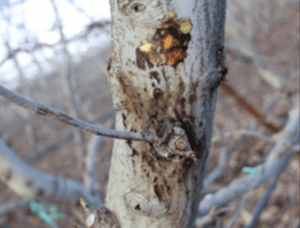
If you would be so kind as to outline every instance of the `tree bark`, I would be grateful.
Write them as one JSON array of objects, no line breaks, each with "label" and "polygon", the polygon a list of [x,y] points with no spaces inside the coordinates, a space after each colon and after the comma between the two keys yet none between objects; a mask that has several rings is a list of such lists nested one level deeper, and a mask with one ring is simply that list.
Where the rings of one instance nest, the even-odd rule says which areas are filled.
[{"label": "tree bark", "polygon": [[122,228],[193,227],[197,214],[208,155],[211,143],[213,119],[218,86],[227,73],[224,50],[224,28],[226,0],[188,0],[182,1],[160,0],[110,0],[112,20],[112,35],[111,39],[112,53],[108,68],[110,85],[113,95],[113,100],[116,111],[116,129],[126,131],[151,132],[159,138],[160,142],[151,143],[142,141],[124,140],[115,139],[114,144],[105,206],[115,214]]}]

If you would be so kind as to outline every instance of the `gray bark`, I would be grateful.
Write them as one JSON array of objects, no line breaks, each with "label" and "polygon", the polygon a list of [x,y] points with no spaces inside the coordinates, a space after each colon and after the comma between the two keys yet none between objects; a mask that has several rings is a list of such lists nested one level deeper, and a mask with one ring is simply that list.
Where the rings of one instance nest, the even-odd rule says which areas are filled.
[{"label": "gray bark", "polygon": [[225,1],[193,0],[180,1],[156,0],[131,1],[127,0],[110,0],[112,20],[112,54],[108,68],[110,82],[116,114],[116,129],[126,131],[151,132],[160,139],[160,142],[149,142],[115,139],[114,144],[105,206],[116,216],[121,228],[144,227],[150,228],[165,227],[182,227],[186,228],[193,227],[197,214],[205,171],[206,163],[211,143],[213,120],[218,85],[227,73],[223,44],[224,40]]}]

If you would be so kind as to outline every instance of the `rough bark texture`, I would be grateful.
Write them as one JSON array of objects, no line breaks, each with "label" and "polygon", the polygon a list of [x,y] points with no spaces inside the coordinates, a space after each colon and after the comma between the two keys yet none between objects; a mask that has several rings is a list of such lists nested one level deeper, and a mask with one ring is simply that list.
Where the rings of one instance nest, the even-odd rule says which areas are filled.
[{"label": "rough bark texture", "polygon": [[109,80],[112,89],[114,106],[117,112],[116,117],[116,129],[141,132],[149,131],[158,136],[162,142],[156,143],[115,139],[105,206],[115,214],[122,228],[145,227],[150,228],[165,227],[182,227],[186,228],[193,227],[198,209],[205,170],[205,166],[210,148],[215,104],[218,85],[226,74],[225,57],[223,52],[225,9],[225,1],[197,0],[176,1],[164,0],[110,0],[112,20],[112,55],[108,66]]}]

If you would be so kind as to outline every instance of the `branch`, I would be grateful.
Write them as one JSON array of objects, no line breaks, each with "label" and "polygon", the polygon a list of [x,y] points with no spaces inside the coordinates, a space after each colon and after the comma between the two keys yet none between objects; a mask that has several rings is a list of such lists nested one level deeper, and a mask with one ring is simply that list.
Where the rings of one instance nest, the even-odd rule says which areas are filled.
[{"label": "branch", "polygon": [[252,220],[248,226],[246,227],[249,228],[253,228],[257,227],[261,214],[267,205],[270,197],[272,193],[275,188],[279,178],[282,172],[284,171],[288,164],[289,158],[290,160],[290,155],[284,155],[284,158],[280,167],[278,168],[277,173],[274,180],[273,181],[269,186],[266,192],[262,198],[257,205],[252,214]]},{"label": "branch", "polygon": [[[39,160],[47,154],[54,151],[58,148],[66,143],[73,138],[73,136],[72,131],[69,131],[69,132],[59,137],[59,139],[45,146],[41,149],[35,151],[31,153],[32,155],[33,156],[29,156],[26,160],[26,162],[31,163],[35,162]],[[18,122],[11,126],[10,127],[6,126],[3,129],[8,128],[6,131],[5,129],[3,134],[2,132],[2,137],[4,141],[8,139],[12,133],[14,129],[19,128],[20,128],[28,121],[24,120],[19,120]],[[114,109],[110,109],[110,110],[92,120],[91,123],[103,123],[109,119],[116,116],[115,115],[116,111]]]},{"label": "branch", "polygon": [[87,153],[85,157],[84,158],[85,169],[83,175],[83,180],[85,188],[86,188],[91,191],[94,192],[96,191],[95,187],[97,178],[96,176],[97,172],[96,172],[98,160],[98,154],[103,143],[103,139],[104,138],[93,135],[89,143],[88,144]]},{"label": "branch", "polygon": [[[32,163],[37,161],[40,159],[48,153],[54,151],[59,147],[67,142],[72,139],[73,135],[71,132],[70,132],[60,137],[60,139],[48,145],[42,149],[34,152],[32,156],[28,157],[25,162]],[[22,207],[26,206],[29,202],[27,200],[19,199],[12,203],[9,203],[4,205],[0,207],[0,217],[1,217],[10,212]],[[101,123],[107,121],[108,118],[114,117],[115,113],[115,109],[112,109],[93,120],[92,123],[96,122],[100,122]],[[93,191],[92,187],[90,190]],[[6,136],[7,138],[10,136]],[[12,129],[14,128],[13,126]]]},{"label": "branch", "polygon": [[113,137],[119,139],[129,139],[134,140],[141,141],[154,142],[159,140],[147,132],[140,133],[136,132],[131,132],[114,130],[96,126],[84,121],[74,118],[66,113],[60,110],[51,107],[46,105],[41,102],[33,100],[13,91],[10,90],[0,85],[0,95],[6,99],[34,113],[41,115],[50,117],[65,123],[93,133],[94,134],[101,136]]},{"label": "branch", "polygon": [[[10,51],[7,55],[6,58],[1,61],[0,62],[0,67],[8,60],[12,58],[20,52],[32,53],[33,51],[41,49],[47,47],[47,48],[51,48],[55,47],[60,44],[61,44],[61,41],[57,41],[59,42],[53,44],[41,43],[35,43],[33,47],[31,49],[27,49],[23,47],[19,47]],[[66,43],[70,43],[74,41],[79,39],[83,39],[87,37],[95,28],[103,28],[106,26],[110,25],[112,23],[111,22],[107,20],[105,21],[93,22],[86,26],[86,29],[85,29],[77,35],[69,39],[66,39],[65,41]]]},{"label": "branch", "polygon": [[213,208],[208,214],[200,219],[197,219],[195,224],[195,228],[200,228],[208,226],[208,225],[216,220],[220,215],[225,213],[231,209],[227,208],[224,208],[216,210],[216,208]]},{"label": "branch", "polygon": [[263,78],[273,87],[277,89],[282,88],[285,83],[287,78],[289,78],[289,72],[279,69],[270,63],[269,59],[260,52],[256,44],[254,43],[252,38],[248,39],[243,37],[240,33],[237,28],[239,27],[236,22],[233,18],[229,16],[226,22],[226,32],[239,42],[238,48],[240,52],[240,55],[244,56],[244,59],[250,59],[252,64],[256,66],[262,78]]},{"label": "branch", "polygon": [[[71,62],[73,61],[71,56],[67,48],[67,45],[65,41],[65,36],[62,25],[61,18],[59,15],[57,7],[54,1],[55,0],[51,0],[52,7],[54,10],[56,18],[56,23],[57,23],[63,47],[63,60],[61,66],[61,71],[60,73],[63,86],[63,91],[64,95],[68,100],[67,105],[68,109],[67,109],[70,114],[76,118],[83,117],[80,112],[78,108],[78,104],[80,103],[79,97],[75,94],[75,89],[77,85],[76,79],[72,78],[72,73],[73,68]],[[74,141],[75,151],[76,157],[78,161],[82,161],[84,159],[85,149],[85,142],[83,132],[78,129],[75,129],[74,133]],[[81,171],[81,165],[79,169]]]},{"label": "branch", "polygon": [[203,183],[204,187],[205,188],[215,181],[218,178],[222,175],[224,174],[224,168],[228,161],[230,156],[229,157],[227,149],[223,149],[219,158],[218,164],[216,168],[209,174],[207,178],[206,177]]},{"label": "branch", "polygon": [[50,152],[52,152],[56,150],[56,149],[70,141],[73,137],[73,135],[72,133],[68,133],[64,135],[58,138],[60,139],[56,141],[55,142],[50,144],[46,146],[42,149],[36,151],[30,156],[26,159],[26,162],[31,163],[35,162],[39,160],[43,157]]},{"label": "branch", "polygon": [[224,132],[218,132],[218,134],[212,138],[212,143],[214,143],[218,142],[226,137],[234,136],[235,137],[242,135],[244,135],[256,137],[266,141],[270,141],[272,140],[271,137],[270,137],[259,132],[253,130],[239,129],[237,130],[233,130],[228,132],[222,133]]},{"label": "branch", "polygon": [[80,184],[76,181],[68,178],[64,178],[43,172],[30,166],[29,164],[25,162],[8,147],[0,137],[0,179],[10,187],[15,192],[20,195],[30,197],[39,200],[53,201],[57,203],[65,203],[75,205],[81,196],[93,208],[99,208],[103,207],[103,201],[97,196],[93,195],[89,192]]},{"label": "branch", "polygon": [[258,183],[259,182],[259,178],[257,178],[252,184],[251,182],[251,186],[248,189],[247,193],[242,201],[239,205],[235,212],[226,228],[231,228],[231,227],[238,216],[240,211],[243,207],[248,199],[251,193],[254,188]]},{"label": "branch", "polygon": [[23,199],[19,199],[11,203],[6,204],[0,207],[0,218],[6,214],[17,209],[25,206],[28,205],[28,200]]},{"label": "branch", "polygon": [[271,133],[276,133],[280,131],[279,127],[271,123],[269,123],[267,122],[265,117],[262,113],[258,111],[256,107],[255,107],[251,104],[234,89],[236,88],[234,88],[226,82],[223,81],[220,85],[220,87],[224,93],[225,93],[233,97],[238,105],[259,121],[262,125],[268,129]]},{"label": "branch", "polygon": [[[299,106],[296,106],[290,113],[290,117],[284,129],[273,137],[274,141],[276,138],[276,143],[264,164],[256,167],[258,169],[264,169],[263,178],[258,177],[259,179],[253,188],[255,188],[261,185],[266,182],[269,178],[273,177],[284,158],[283,154],[289,152],[288,148],[292,147],[292,142],[293,138],[299,134]],[[201,202],[199,207],[198,216],[201,217],[205,215],[214,207],[218,208],[226,205],[232,201],[236,198],[242,195],[248,191],[253,182],[255,182],[257,178],[257,174],[250,174],[232,182],[229,186],[221,189],[215,193],[206,195]]]}]

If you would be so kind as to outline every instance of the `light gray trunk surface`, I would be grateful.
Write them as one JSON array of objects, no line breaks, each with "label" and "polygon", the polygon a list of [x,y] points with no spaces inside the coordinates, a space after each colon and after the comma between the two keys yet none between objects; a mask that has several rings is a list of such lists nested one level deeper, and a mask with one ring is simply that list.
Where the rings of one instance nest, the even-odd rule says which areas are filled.
[{"label": "light gray trunk surface", "polygon": [[110,0],[112,20],[112,35],[111,39],[112,53],[108,68],[110,85],[113,95],[114,106],[117,112],[116,117],[116,129],[121,130],[142,132],[149,131],[159,137],[162,141],[154,143],[128,140],[114,140],[114,144],[105,206],[115,214],[122,228],[156,228],[160,227],[169,228],[186,228],[193,227],[197,214],[205,171],[206,162],[209,152],[211,141],[214,111],[218,84],[227,73],[223,45],[224,37],[225,1],[185,0],[186,1],[154,0],[133,1],[129,0]]}]

